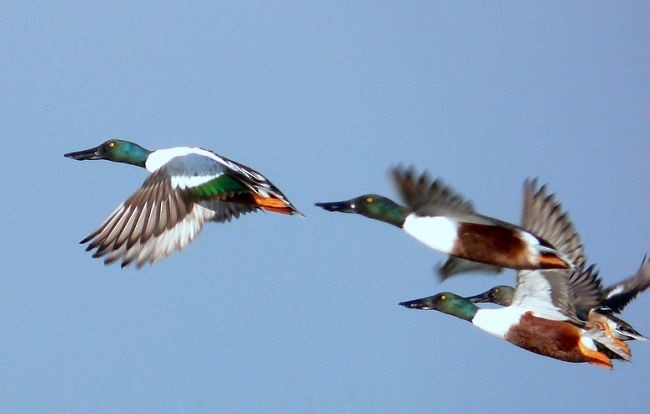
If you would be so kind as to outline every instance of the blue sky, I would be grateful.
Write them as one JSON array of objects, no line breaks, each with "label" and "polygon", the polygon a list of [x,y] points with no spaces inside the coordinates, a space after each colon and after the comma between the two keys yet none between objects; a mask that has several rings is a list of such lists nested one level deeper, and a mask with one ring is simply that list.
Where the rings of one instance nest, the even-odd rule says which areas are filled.
[{"label": "blue sky", "polygon": [[[633,364],[617,364],[614,371],[543,358],[486,335],[463,321],[438,313],[405,310],[396,303],[446,290],[471,295],[498,283],[513,283],[512,271],[497,279],[477,274],[438,283],[430,269],[443,258],[390,226],[355,216],[328,213],[312,205],[372,192],[395,196],[386,171],[399,162],[430,170],[473,201],[482,213],[518,222],[523,179],[538,176],[567,208],[581,234],[591,263],[598,263],[605,283],[612,283],[634,272],[650,248],[648,133],[650,126],[650,6],[644,2],[498,3],[487,6],[477,2],[186,2],[4,2],[0,7],[0,123],[2,127],[2,270],[0,277],[0,399],[3,412],[102,413],[302,413],[373,413],[464,411],[512,412],[631,411],[650,405],[650,394],[642,391],[650,365],[650,343],[632,343]],[[196,144],[263,171],[308,216],[304,219],[270,214],[250,215],[228,225],[210,224],[188,249],[142,271],[102,265],[77,244],[144,181],[146,171],[107,162],[74,162],[62,154],[94,146],[113,136],[131,140],[151,149]],[[642,332],[650,334],[650,293],[632,302],[623,316]]]}]

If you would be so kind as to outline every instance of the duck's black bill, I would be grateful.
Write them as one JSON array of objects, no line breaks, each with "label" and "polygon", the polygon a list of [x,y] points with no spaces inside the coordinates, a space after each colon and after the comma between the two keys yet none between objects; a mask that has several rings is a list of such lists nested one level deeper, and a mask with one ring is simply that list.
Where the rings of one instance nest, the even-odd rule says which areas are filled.
[{"label": "duck's black bill", "polygon": [[480,294],[472,296],[466,297],[464,299],[468,300],[473,303],[478,303],[491,302],[489,295],[488,296],[489,291],[487,291]]},{"label": "duck's black bill", "polygon": [[356,212],[354,205],[351,201],[341,201],[339,202],[329,202],[315,203],[315,205],[324,209],[328,211],[335,212],[352,213]]},{"label": "duck's black bill", "polygon": [[99,160],[105,158],[101,155],[99,147],[95,147],[90,149],[64,154],[65,157],[71,158],[77,160]]},{"label": "duck's black bill", "polygon": [[428,298],[423,298],[399,303],[401,306],[412,309],[427,310],[434,310],[433,302],[432,297],[426,297]]}]

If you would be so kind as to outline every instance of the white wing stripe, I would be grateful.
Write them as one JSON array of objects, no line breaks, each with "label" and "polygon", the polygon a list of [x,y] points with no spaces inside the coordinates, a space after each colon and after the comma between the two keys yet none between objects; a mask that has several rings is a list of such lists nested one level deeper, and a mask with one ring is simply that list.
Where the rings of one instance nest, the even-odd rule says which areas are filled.
[{"label": "white wing stripe", "polygon": [[182,190],[188,188],[196,187],[206,183],[220,176],[221,174],[217,175],[208,175],[186,176],[171,176],[171,182],[172,188],[178,188]]}]

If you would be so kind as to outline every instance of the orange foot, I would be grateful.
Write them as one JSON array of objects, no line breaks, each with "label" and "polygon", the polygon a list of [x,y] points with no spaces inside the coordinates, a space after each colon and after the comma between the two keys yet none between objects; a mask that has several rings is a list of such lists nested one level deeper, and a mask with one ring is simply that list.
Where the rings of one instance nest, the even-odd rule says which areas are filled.
[{"label": "orange foot", "polygon": [[598,366],[609,369],[613,368],[612,364],[611,359],[604,354],[598,351],[593,350],[588,348],[579,340],[579,348],[582,354],[587,358],[589,363]]}]

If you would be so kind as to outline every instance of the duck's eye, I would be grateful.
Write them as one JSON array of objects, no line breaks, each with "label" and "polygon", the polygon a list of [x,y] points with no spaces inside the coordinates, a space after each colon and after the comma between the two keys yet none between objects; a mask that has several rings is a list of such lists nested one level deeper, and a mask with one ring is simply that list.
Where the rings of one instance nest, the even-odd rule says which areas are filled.
[{"label": "duck's eye", "polygon": [[374,202],[374,198],[372,197],[367,197],[366,200],[367,203],[372,203]]},{"label": "duck's eye", "polygon": [[112,149],[115,148],[116,144],[114,141],[112,141],[108,143],[108,147]]},{"label": "duck's eye", "polygon": [[495,288],[494,291],[495,294],[498,294],[499,293],[499,289],[497,288]]},{"label": "duck's eye", "polygon": [[441,301],[445,301],[447,298],[447,296],[445,295],[441,295],[440,298]]}]

